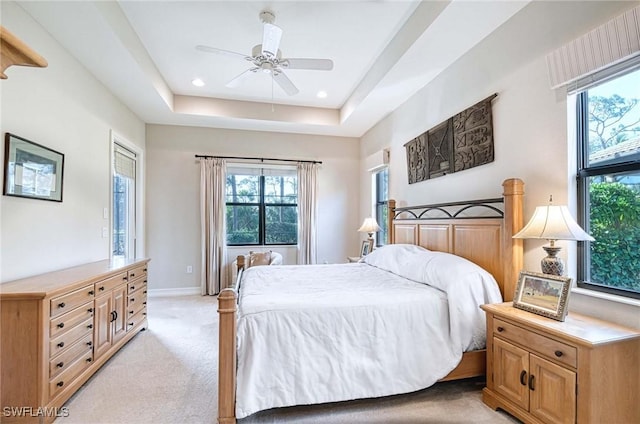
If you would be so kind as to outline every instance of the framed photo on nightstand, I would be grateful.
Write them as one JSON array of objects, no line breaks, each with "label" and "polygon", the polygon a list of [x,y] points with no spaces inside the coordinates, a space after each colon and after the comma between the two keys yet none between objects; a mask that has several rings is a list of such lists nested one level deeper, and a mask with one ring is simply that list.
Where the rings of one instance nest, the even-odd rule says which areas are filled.
[{"label": "framed photo on nightstand", "polygon": [[373,249],[373,239],[369,239],[364,241],[363,240],[360,255],[361,257],[365,256],[370,253]]},{"label": "framed photo on nightstand", "polygon": [[571,284],[571,278],[553,275],[525,271],[521,271],[513,302],[514,307],[520,309],[560,321],[564,321],[568,310],[567,306],[569,291]]}]

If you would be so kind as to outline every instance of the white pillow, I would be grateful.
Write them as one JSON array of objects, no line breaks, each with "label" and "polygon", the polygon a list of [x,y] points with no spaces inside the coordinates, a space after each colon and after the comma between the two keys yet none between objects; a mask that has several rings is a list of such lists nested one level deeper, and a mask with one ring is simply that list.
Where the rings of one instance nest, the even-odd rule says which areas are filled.
[{"label": "white pillow", "polygon": [[389,244],[376,249],[372,252],[361,259],[362,262],[393,273],[404,277],[404,271],[427,259],[429,253],[432,253],[426,249],[416,245],[406,244]]}]

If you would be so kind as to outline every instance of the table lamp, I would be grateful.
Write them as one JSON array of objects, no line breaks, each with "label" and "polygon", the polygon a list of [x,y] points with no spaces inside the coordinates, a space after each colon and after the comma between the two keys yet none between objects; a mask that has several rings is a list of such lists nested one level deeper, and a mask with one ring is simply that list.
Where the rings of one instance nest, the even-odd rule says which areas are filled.
[{"label": "table lamp", "polygon": [[381,231],[381,229],[377,223],[377,222],[374,217],[369,217],[364,220],[362,225],[361,226],[358,230],[358,232],[364,232],[368,233],[369,240],[373,240],[373,233],[376,232]]},{"label": "table lamp", "polygon": [[524,239],[546,239],[550,242],[549,246],[542,246],[548,255],[541,260],[541,264],[542,272],[546,274],[559,275],[564,275],[564,263],[561,258],[556,256],[562,248],[554,245],[556,240],[594,241],[595,239],[585,232],[575,221],[568,210],[567,206],[560,206],[552,205],[552,198],[550,196],[549,205],[536,207],[533,217],[522,230],[513,236],[513,238]]}]

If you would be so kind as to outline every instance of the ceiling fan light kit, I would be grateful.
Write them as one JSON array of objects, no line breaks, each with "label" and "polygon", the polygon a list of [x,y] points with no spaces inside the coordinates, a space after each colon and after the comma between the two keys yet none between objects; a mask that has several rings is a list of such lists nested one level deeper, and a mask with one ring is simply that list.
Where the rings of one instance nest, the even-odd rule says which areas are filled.
[{"label": "ceiling fan light kit", "polygon": [[273,24],[275,20],[275,14],[268,10],[264,10],[258,15],[263,23],[263,42],[253,47],[250,56],[235,52],[202,45],[195,46],[197,50],[210,53],[214,53],[231,57],[241,58],[250,62],[254,65],[234,78],[225,85],[230,88],[235,88],[240,86],[248,76],[255,74],[260,70],[266,74],[271,74],[273,79],[287,95],[294,95],[299,93],[298,87],[284,74],[283,69],[314,70],[328,71],[333,69],[333,61],[329,59],[299,58],[283,58],[279,47],[283,32],[281,28]]}]

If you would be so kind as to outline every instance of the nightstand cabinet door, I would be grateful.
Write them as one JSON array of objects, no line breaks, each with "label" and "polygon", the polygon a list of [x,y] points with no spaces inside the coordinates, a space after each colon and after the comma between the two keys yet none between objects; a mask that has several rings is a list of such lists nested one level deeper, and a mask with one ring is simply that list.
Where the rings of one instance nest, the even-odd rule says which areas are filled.
[{"label": "nightstand cabinet door", "polygon": [[513,345],[498,338],[494,338],[494,386],[496,391],[520,406],[525,410],[529,410],[529,391],[528,387],[529,369],[529,352]]},{"label": "nightstand cabinet door", "polygon": [[576,373],[531,354],[530,359],[530,373],[532,379],[529,384],[530,394],[530,410],[531,414],[548,423],[560,424],[569,423],[575,423],[576,419]]}]

